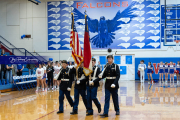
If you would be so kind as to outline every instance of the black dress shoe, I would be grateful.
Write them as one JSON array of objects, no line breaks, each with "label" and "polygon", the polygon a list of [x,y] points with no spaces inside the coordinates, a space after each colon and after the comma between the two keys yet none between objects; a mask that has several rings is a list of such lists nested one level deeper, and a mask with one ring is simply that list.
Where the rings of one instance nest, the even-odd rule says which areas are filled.
[{"label": "black dress shoe", "polygon": [[108,114],[102,114],[99,116],[104,117],[108,117]]},{"label": "black dress shoe", "polygon": [[93,114],[93,113],[87,113],[86,116],[94,115]]},{"label": "black dress shoe", "polygon": [[78,114],[78,112],[76,111],[74,111],[69,114],[75,115],[73,114]]},{"label": "black dress shoe", "polygon": [[120,112],[116,112],[116,115],[120,115]]},{"label": "black dress shoe", "polygon": [[98,113],[102,112],[101,111],[101,104],[98,108]]},{"label": "black dress shoe", "polygon": [[63,111],[58,111],[57,114],[63,113]]}]

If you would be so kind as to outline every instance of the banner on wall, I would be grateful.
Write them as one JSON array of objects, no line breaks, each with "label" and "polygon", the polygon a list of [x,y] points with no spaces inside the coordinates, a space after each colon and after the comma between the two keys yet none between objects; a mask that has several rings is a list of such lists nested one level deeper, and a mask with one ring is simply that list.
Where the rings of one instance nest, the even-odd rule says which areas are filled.
[{"label": "banner on wall", "polygon": [[88,19],[88,24],[90,35],[92,49],[105,49],[109,48],[116,49],[160,49],[160,0],[110,0],[106,1],[102,0],[92,0],[90,1],[63,1],[49,2],[47,3],[48,25],[48,50],[71,50],[70,45],[71,15],[71,11],[73,11],[75,18],[76,25],[79,36],[81,47],[83,47],[84,41],[84,16],[86,11]]}]

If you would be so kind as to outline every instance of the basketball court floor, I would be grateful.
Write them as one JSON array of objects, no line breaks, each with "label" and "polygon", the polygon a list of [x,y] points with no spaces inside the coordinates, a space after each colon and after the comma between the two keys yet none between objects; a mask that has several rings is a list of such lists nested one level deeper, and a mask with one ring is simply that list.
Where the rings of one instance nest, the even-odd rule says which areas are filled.
[{"label": "basketball court floor", "polygon": [[[161,83],[155,83],[149,86],[147,82],[143,83],[136,81],[120,81],[119,86],[120,84],[119,95],[120,115],[116,117],[115,113],[112,100],[110,101],[109,118],[101,118],[94,104],[93,103],[94,112],[94,116],[86,116],[86,110],[80,96],[79,109],[77,115],[69,115],[72,109],[66,99],[66,97],[64,101],[64,114],[56,114],[59,106],[59,102],[58,98],[59,94],[58,90],[54,91],[41,92],[35,93],[35,89],[31,89],[22,91],[15,91],[7,93],[1,93],[0,104],[0,120],[59,120],[108,120],[106,119],[113,120],[180,120],[180,84],[175,82],[176,83],[169,83],[165,84]],[[102,112],[103,114],[104,102],[104,84],[102,81],[98,91],[97,95],[102,107]],[[71,94],[72,98],[74,93],[72,88]]]}]

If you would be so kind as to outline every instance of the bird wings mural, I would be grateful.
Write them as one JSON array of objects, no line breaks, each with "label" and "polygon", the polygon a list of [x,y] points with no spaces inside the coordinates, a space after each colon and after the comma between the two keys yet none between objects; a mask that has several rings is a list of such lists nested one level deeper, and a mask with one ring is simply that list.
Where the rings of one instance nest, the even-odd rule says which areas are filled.
[{"label": "bird wings mural", "polygon": [[[107,19],[103,16],[99,18],[101,19],[97,20],[98,19],[92,19],[87,15],[89,31],[93,33],[97,33],[96,35],[91,38],[91,40],[92,44],[99,48],[105,48],[109,46],[113,43],[113,39],[115,39],[115,33],[116,31],[121,29],[121,24],[127,24],[131,22],[132,18],[137,17],[137,15],[131,13],[135,12],[133,11],[138,9],[134,7],[133,6],[137,4],[137,2],[133,2],[123,11],[122,12],[118,11],[113,19],[109,20],[110,19],[106,20]],[[74,11],[74,19],[78,25],[84,25],[80,20],[84,19],[85,15],[75,8],[74,7],[73,13]],[[127,22],[120,20],[123,18],[129,18],[131,19]]]}]

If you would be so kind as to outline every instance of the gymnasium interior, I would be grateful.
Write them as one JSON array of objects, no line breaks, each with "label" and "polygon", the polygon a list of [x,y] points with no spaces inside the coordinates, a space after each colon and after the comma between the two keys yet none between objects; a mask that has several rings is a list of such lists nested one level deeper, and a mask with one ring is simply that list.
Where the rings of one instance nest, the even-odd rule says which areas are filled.
[{"label": "gymnasium interior", "polygon": [[[34,120],[100,120],[106,119],[119,120],[180,120],[179,114],[180,110],[180,55],[180,0],[0,0],[0,62],[1,66],[0,73],[0,120],[25,120],[29,119]],[[59,107],[59,89],[41,91],[42,86],[38,87],[39,91],[36,93],[37,83],[36,71],[38,67],[38,62],[31,68],[24,60],[23,63],[13,63],[12,61],[20,61],[19,55],[22,59],[29,58],[37,59],[41,63],[47,64],[50,61],[54,63],[66,60],[70,69],[77,63],[74,59],[71,40],[73,31],[77,33],[78,43],[73,43],[82,49],[83,56],[85,49],[85,33],[88,32],[90,45],[91,57],[96,59],[96,66],[100,66],[103,72],[108,61],[107,56],[112,54],[114,63],[119,67],[120,73],[118,95],[118,99],[120,111],[120,115],[115,115],[115,110],[112,97],[110,99],[110,103],[108,117],[104,118],[99,116],[104,111],[105,97],[105,87],[106,79],[100,80],[97,92],[97,98],[100,102],[102,110],[100,114],[94,103],[92,105],[94,111],[92,116],[86,116],[86,110],[82,98],[79,96],[78,114],[71,116],[72,108],[65,96],[64,101],[64,113],[58,115]],[[2,68],[3,64],[12,58],[11,65],[14,66],[10,72]],[[146,65],[146,69],[143,68],[143,77],[141,81],[141,71],[138,66],[142,61]],[[73,80],[70,95],[74,101],[75,82]],[[21,64],[22,74],[19,76],[17,75],[19,64]],[[169,66],[167,75],[165,71],[165,65]],[[151,73],[148,73],[149,67],[149,62],[151,65]],[[164,72],[160,72],[161,64],[163,67]],[[173,73],[170,72],[171,66],[173,66]],[[88,23],[86,24],[86,17]]]}]

